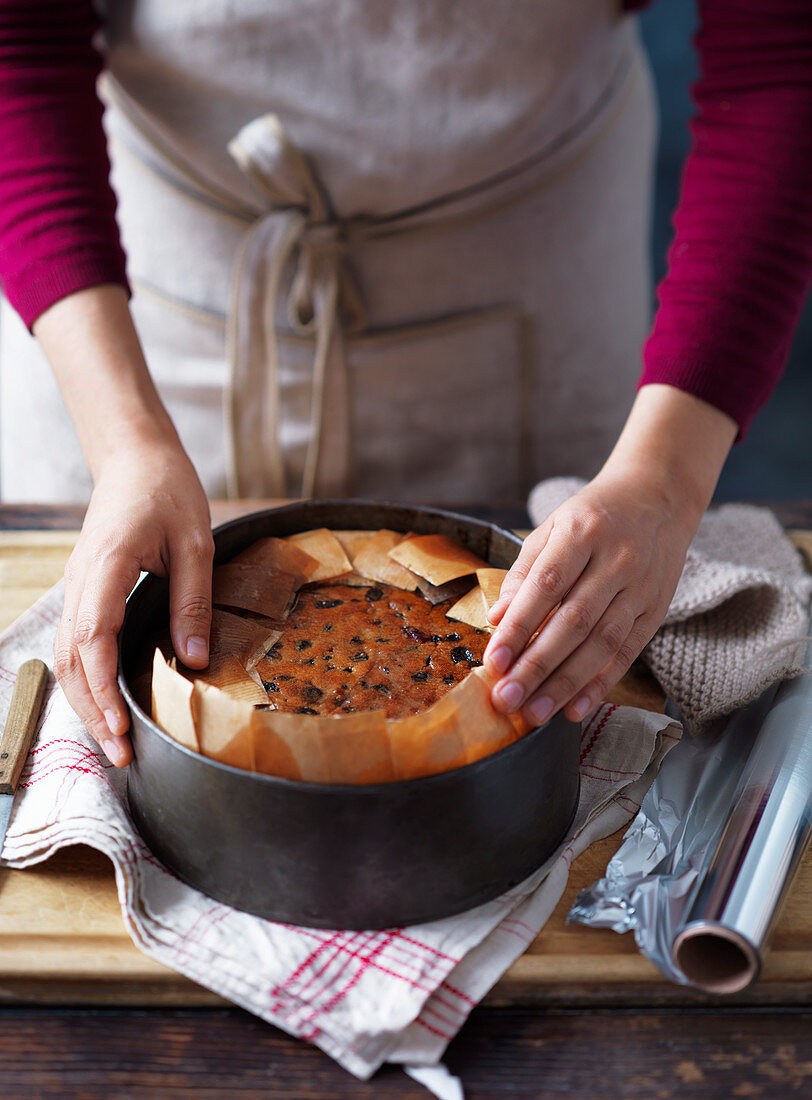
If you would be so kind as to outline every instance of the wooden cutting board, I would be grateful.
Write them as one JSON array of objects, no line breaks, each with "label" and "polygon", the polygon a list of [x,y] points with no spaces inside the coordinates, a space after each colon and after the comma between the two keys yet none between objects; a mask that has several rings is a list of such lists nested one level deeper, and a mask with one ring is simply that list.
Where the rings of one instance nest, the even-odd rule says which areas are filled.
[{"label": "wooden cutting board", "polygon": [[[130,941],[121,917],[111,863],[93,849],[74,847],[24,872],[0,867],[0,1002],[127,1004],[191,1006],[222,1003],[218,997],[139,952]],[[495,986],[488,999],[499,1003],[612,1004],[712,1003],[716,1000],[670,984],[637,950],[632,936],[566,924],[566,916],[577,892],[601,876],[623,835],[619,833],[595,844],[574,863],[565,894],[542,932]],[[778,924],[760,983],[736,999],[748,1003],[797,1003],[812,1000],[812,850],[806,858]],[[59,578],[76,537],[75,532],[0,532],[0,630],[7,626]],[[616,701],[661,709],[663,699],[655,683],[643,673],[627,679],[616,691]],[[812,532],[792,532],[799,545],[812,556]]]}]

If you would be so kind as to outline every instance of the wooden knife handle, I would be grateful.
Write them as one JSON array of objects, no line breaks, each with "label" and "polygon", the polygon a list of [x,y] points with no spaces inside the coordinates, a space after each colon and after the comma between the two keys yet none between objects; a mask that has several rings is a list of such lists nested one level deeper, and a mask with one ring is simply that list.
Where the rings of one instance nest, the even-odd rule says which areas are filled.
[{"label": "wooden knife handle", "polygon": [[48,677],[48,667],[37,658],[24,663],[19,669],[14,688],[8,716],[0,745],[0,794],[13,794],[15,790],[28,753],[41,708]]}]

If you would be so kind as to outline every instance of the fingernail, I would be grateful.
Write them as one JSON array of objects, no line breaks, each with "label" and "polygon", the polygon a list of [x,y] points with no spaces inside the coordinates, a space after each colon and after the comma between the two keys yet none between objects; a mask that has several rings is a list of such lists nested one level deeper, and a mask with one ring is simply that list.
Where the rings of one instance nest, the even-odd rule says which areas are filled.
[{"label": "fingernail", "polygon": [[518,682],[514,681],[508,681],[497,689],[497,693],[505,706],[512,710],[518,708],[524,697],[524,690]]},{"label": "fingernail", "polygon": [[103,716],[110,732],[115,735],[120,735],[125,733],[127,728],[125,722],[118,712],[111,708],[104,711]]},{"label": "fingernail", "polygon": [[572,709],[579,720],[582,719],[590,708],[590,699],[584,695],[574,703]]},{"label": "fingernail", "polygon": [[540,724],[544,722],[551,715],[554,705],[553,700],[546,696],[542,696],[532,702],[528,708],[529,713],[532,719]]},{"label": "fingernail", "polygon": [[186,656],[198,660],[208,660],[208,644],[204,637],[194,636],[187,639],[186,644]]},{"label": "fingernail", "polygon": [[487,662],[496,672],[501,673],[505,672],[510,665],[511,661],[511,652],[506,646],[500,645],[490,653],[487,654]]},{"label": "fingernail", "polygon": [[110,738],[102,741],[101,746],[110,762],[116,766],[123,764],[125,756],[125,749],[122,742],[115,738]]}]

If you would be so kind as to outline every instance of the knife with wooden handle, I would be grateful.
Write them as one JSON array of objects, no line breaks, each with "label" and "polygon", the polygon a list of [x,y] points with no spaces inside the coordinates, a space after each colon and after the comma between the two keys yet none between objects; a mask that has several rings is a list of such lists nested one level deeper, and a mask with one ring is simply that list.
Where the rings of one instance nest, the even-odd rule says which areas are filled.
[{"label": "knife with wooden handle", "polygon": [[48,670],[46,665],[37,658],[24,663],[19,669],[14,688],[9,712],[0,744],[0,854],[2,849],[19,778],[26,760],[41,708],[48,679]]}]

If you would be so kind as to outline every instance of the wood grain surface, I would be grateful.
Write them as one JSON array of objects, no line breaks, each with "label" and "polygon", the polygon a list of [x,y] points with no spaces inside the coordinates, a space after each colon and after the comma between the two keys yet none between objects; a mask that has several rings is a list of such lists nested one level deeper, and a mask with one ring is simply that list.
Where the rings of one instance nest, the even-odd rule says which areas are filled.
[{"label": "wood grain surface", "polygon": [[[93,849],[73,847],[36,866],[20,872],[0,867],[0,1002],[183,1005],[223,1004],[218,997],[140,953],[133,945],[122,922],[111,864]],[[667,983],[652,964],[639,954],[631,936],[566,924],[566,916],[577,892],[599,877],[620,842],[621,833],[592,845],[573,865],[565,894],[542,932],[493,989],[487,1000],[501,1004],[624,1004],[713,1003],[714,999]],[[778,925],[761,981],[736,999],[744,1003],[806,1003],[812,992],[812,853],[806,859]],[[0,629],[6,626],[59,578],[77,535],[75,531],[0,531]],[[613,694],[616,701],[661,709],[663,699],[656,684],[643,670],[628,678]],[[258,502],[213,507],[216,522],[224,520],[226,511],[256,510]],[[798,541],[812,551],[812,534],[798,533]]]},{"label": "wood grain surface", "polygon": [[[503,1100],[507,1097],[540,1100],[719,1100],[739,1097],[773,1100],[808,1097],[812,1088],[812,1012],[739,1010],[722,1017],[706,1009],[661,1010],[645,1013],[619,1009],[588,1012],[479,1008],[448,1048],[445,1061],[450,1071],[462,1077],[467,1100]],[[429,1094],[396,1067],[386,1066],[367,1082],[358,1081],[314,1049],[237,1010],[167,1011],[0,1009],[0,1091],[10,1100],[77,1097],[86,1100],[309,1100],[426,1099]]]}]

